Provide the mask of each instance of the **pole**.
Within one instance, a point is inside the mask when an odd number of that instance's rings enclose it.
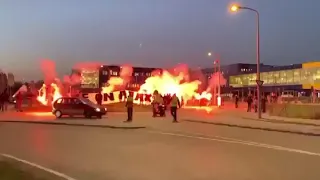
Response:
[[[218,77],[218,97],[220,97],[221,93],[221,88],[220,79],[221,69],[220,64],[220,60],[218,60],[218,74],[219,72]]]
[[[256,14],[256,32],[257,30],[256,39],[256,48],[257,53],[256,51],[257,71],[257,81],[260,83],[257,83],[258,102],[258,119],[262,118],[261,117],[261,94],[260,77],[260,27],[259,12],[255,10]]]
[[[214,85],[214,94],[213,99],[214,101],[213,102],[215,106],[217,101],[216,95],[217,87],[215,81],[213,87]],[[215,75],[216,77],[216,72],[217,72],[216,68],[216,64],[214,60],[214,70],[213,77],[210,78],[216,78]]]

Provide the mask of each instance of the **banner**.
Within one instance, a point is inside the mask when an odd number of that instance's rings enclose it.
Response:
[[[153,102],[153,96],[150,94],[144,94],[132,91],[125,90],[123,91],[118,91],[110,93],[106,93],[102,94],[103,96],[102,104],[110,104],[114,103],[125,102],[130,93],[134,94],[133,95],[135,105],[136,104],[144,104],[146,105],[151,104],[152,100]],[[93,102],[97,102],[95,98],[97,93],[83,93],[81,97],[86,98]]]

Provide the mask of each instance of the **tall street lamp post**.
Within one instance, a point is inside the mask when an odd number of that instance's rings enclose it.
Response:
[[[257,87],[258,105],[258,117],[260,120],[261,116],[261,87],[263,83],[260,78],[260,33],[259,12],[255,9],[247,7],[235,5],[232,5],[230,9],[232,12],[236,12],[240,10],[249,10],[255,12],[256,16],[256,58],[257,68],[256,79]]]
[[[221,88],[220,79],[221,75],[219,74],[221,74],[220,59],[220,55],[215,53],[214,55],[216,56],[215,60],[214,61],[214,70],[215,74],[217,72],[218,74],[218,97],[215,96],[215,94],[214,95],[215,101],[213,102],[216,102],[216,97],[218,101],[217,100],[217,104],[220,108],[221,104]],[[210,51],[208,54],[209,58],[210,56],[211,58],[212,54]],[[215,91],[213,92],[216,92],[216,87],[214,87],[214,89]],[[217,70],[215,70],[217,66],[218,70],[216,71]]]

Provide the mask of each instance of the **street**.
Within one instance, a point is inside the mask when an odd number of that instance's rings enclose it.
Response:
[[[154,120],[153,122],[158,128],[150,128],[133,130],[64,126],[59,126],[35,124],[0,123],[0,152],[8,154],[39,164],[43,166],[68,175],[78,180],[123,180],[132,180],[150,179],[154,180],[173,179],[189,180],[198,179],[202,180],[206,179],[243,180],[253,179],[266,180],[298,180],[303,179],[314,180],[319,179],[320,174],[318,170],[320,163],[320,146],[318,137],[304,136],[298,135],[211,125],[182,122],[178,124],[173,124],[169,121]]]

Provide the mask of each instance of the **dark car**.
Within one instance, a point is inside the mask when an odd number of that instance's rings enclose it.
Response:
[[[52,113],[58,118],[60,118],[64,115],[72,116],[77,115],[83,115],[87,118],[90,118],[94,116],[100,119],[101,117],[107,113],[107,108],[101,106],[96,104],[89,100],[84,98],[74,97],[61,97],[55,101],[54,100]]]

